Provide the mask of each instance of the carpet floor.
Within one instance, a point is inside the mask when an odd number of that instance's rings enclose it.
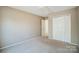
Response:
[[[25,41],[21,44],[16,45],[5,49],[1,51],[3,52],[1,53],[73,53],[77,52],[77,50],[75,46],[70,45],[67,43],[66,43],[59,41],[48,39],[44,37],[34,37],[36,38],[28,39],[28,41]]]

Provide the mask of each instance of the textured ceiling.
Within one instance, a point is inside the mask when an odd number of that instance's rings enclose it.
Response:
[[[29,12],[36,15],[44,17],[45,17],[49,16],[47,15],[54,12],[57,12],[69,9],[74,8],[76,7],[74,6],[10,6],[11,8],[15,8],[19,10],[26,11],[24,12]]]

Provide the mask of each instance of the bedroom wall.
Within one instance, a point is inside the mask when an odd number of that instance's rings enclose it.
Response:
[[[29,38],[33,36],[40,36],[40,32],[41,34],[40,29],[40,21],[41,17],[31,14],[27,12],[20,11],[16,9],[14,9],[7,7],[3,7],[1,8],[2,14],[1,13],[2,17],[2,19],[1,19],[2,21],[1,24],[2,22],[1,27],[2,32],[1,30],[2,34],[1,33],[2,37],[2,39],[1,43],[2,41],[2,46],[10,45],[11,44],[19,41],[28,40],[27,38]]]
[[[52,30],[53,32],[52,25],[53,27],[52,22],[53,16],[58,16],[67,14],[71,14],[71,42],[75,44],[78,44],[78,24],[77,20],[78,22],[77,17],[77,13],[76,8],[72,9],[59,12],[49,14],[49,37],[51,40],[53,35]]]
[[[1,6],[0,8],[0,48],[1,46]]]
[[[79,7],[77,7],[77,13],[78,25],[78,45],[79,43]]]

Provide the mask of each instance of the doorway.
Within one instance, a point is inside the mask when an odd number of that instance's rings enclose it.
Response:
[[[41,33],[42,31],[41,35],[45,37],[48,37],[48,19],[44,19],[46,20],[41,20],[41,25],[42,28],[41,31],[42,29]]]

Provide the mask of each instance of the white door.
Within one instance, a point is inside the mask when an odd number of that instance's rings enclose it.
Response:
[[[54,39],[67,42],[71,42],[71,32],[69,31],[71,31],[70,27],[71,29],[70,24],[70,19],[71,21],[70,16],[71,15],[63,15],[65,16],[60,16],[56,17],[58,16],[54,17],[53,18],[53,22],[52,26],[53,24],[52,30],[53,28],[53,34],[52,32],[53,36],[53,40]]]

